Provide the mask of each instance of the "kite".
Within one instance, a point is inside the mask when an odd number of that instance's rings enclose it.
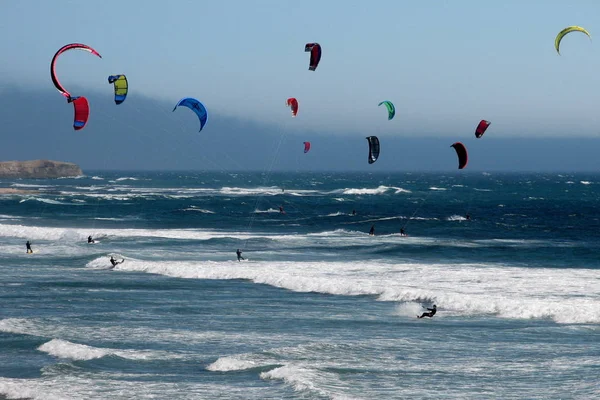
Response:
[[[125,75],[110,75],[108,78],[108,84],[114,84],[115,99],[114,100],[117,105],[122,103],[126,98],[128,91],[128,83],[127,79]]]
[[[321,46],[317,43],[307,43],[305,46],[305,52],[310,52],[311,54],[309,68],[309,70],[314,71],[315,71],[320,61],[321,57]]]
[[[392,102],[386,100],[379,103],[378,106],[385,105],[387,109],[388,113],[388,120],[390,120],[394,118],[395,114],[395,107]]]
[[[202,103],[196,99],[192,98],[182,98],[176,105],[173,110],[173,112],[180,106],[184,106],[192,110],[198,117],[200,121],[200,132],[206,124],[208,116],[206,109]]]
[[[368,162],[369,164],[373,164],[378,158],[380,153],[380,144],[379,139],[375,136],[370,136],[365,138],[368,140],[369,146],[369,151]]]
[[[59,81],[56,75],[56,71],[55,66],[57,60],[60,55],[69,50],[76,49],[86,51],[101,58],[101,55],[97,51],[90,47],[84,44],[76,43],[71,43],[73,44],[68,44],[59,49],[55,54],[52,59],[50,73],[51,71],[51,78],[56,89],[70,102],[73,100],[71,95],[62,85]]]
[[[298,102],[296,98],[288,98],[286,102],[286,105],[291,108],[292,117],[296,117],[298,110]]]
[[[74,130],[80,130],[84,128],[87,123],[89,115],[89,103],[85,97],[77,97],[70,99],[74,106],[74,122],[73,124]]]
[[[468,155],[466,147],[461,143],[457,142],[449,146],[454,148],[456,152],[458,157],[459,163],[458,169],[462,169],[465,168],[468,162]]]
[[[309,151],[311,147],[311,143],[309,142],[303,142],[304,144],[304,153],[307,153]]]
[[[586,34],[591,41],[591,36],[588,31],[584,28],[579,26],[569,26],[559,32],[555,39],[555,48],[558,54],[560,55],[560,53],[559,49],[560,43],[564,36],[571,32],[577,31]]]
[[[481,120],[476,129],[475,134],[476,138],[481,138],[491,123],[491,122],[485,120]]]

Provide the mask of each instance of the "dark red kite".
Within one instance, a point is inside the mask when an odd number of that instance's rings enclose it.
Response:
[[[459,160],[459,164],[458,169],[462,169],[465,168],[468,162],[468,155],[466,147],[461,143],[457,142],[451,145],[455,150],[457,154]]]
[[[315,71],[320,61],[321,57],[321,46],[317,43],[307,43],[305,46],[305,52],[310,52],[311,54],[310,61],[309,70],[314,71]]]
[[[304,142],[304,153],[306,153],[310,150],[311,146],[310,142]]]
[[[481,138],[491,123],[491,122],[485,120],[481,120],[476,129],[475,134],[476,138]]]

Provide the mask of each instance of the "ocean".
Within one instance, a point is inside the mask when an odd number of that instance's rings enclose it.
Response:
[[[31,399],[600,399],[600,174],[403,173],[131,172],[86,171],[86,176],[53,180],[2,179],[0,186],[28,192],[0,195],[0,302],[0,398]],[[438,313],[432,318],[415,318],[435,303]],[[25,241],[30,240],[34,254],[26,254]],[[110,257],[125,261],[111,269]],[[237,248],[247,260],[237,261]]]

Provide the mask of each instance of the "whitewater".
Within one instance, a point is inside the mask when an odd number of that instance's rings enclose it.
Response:
[[[0,318],[0,398],[29,399],[233,398],[238,399],[431,399],[532,398],[590,399],[600,397],[600,210],[600,176],[595,174],[395,173],[247,173],[92,171],[82,177],[50,180],[0,180],[0,188],[27,188],[27,194],[0,194],[0,253],[2,314]],[[435,303],[439,312],[432,318],[415,318]],[[112,269],[109,257],[126,260]],[[27,240],[31,241],[34,254],[24,253]],[[237,261],[237,248],[247,260]],[[90,234],[97,243],[86,243]]]

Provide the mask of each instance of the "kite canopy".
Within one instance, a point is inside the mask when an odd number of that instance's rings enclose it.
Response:
[[[468,162],[468,155],[466,147],[461,143],[457,142],[453,144],[450,146],[454,148],[456,152],[458,157],[459,163],[458,169],[462,169],[465,168]]]
[[[73,126],[76,131],[84,128],[88,121],[89,115],[89,103],[85,97],[78,97],[74,98],[71,98],[71,101],[74,106],[74,121]]]
[[[476,129],[475,134],[476,138],[481,138],[491,123],[491,122],[485,120],[481,120]]]
[[[71,95],[62,85],[57,78],[56,73],[55,65],[58,58],[61,54],[69,50],[73,50],[74,49],[86,51],[101,58],[101,55],[97,51],[90,47],[84,44],[76,43],[71,43],[73,44],[68,44],[59,49],[52,58],[50,70],[51,74],[51,78],[55,87],[63,96],[67,98],[69,102],[72,100]]]
[[[174,111],[180,106],[186,107],[192,110],[198,117],[200,121],[200,132],[206,124],[208,116],[207,111],[203,104],[196,99],[192,98],[182,98],[176,105],[173,110]]]
[[[584,28],[579,26],[569,26],[559,32],[555,39],[555,48],[558,54],[560,55],[559,46],[560,48],[560,43],[564,36],[571,32],[577,31],[586,34],[591,41],[591,36],[588,31]]]
[[[304,153],[307,153],[309,151],[311,147],[311,143],[309,142],[303,142],[304,144]]]
[[[286,105],[291,108],[292,117],[296,117],[298,110],[298,106],[299,108],[298,102],[296,98],[288,98],[286,102]]]
[[[394,118],[395,114],[395,107],[392,102],[386,100],[379,103],[378,106],[385,105],[387,109],[388,113],[388,120],[390,120]]]
[[[108,78],[108,84],[114,84],[114,88],[115,98],[114,100],[117,105],[122,103],[126,98],[128,91],[128,83],[127,79],[125,75],[110,75]]]
[[[370,136],[365,138],[368,140],[369,146],[369,151],[368,162],[369,164],[373,164],[378,158],[380,153],[380,144],[379,139],[375,136]]]
[[[315,71],[320,61],[321,57],[321,46],[317,43],[307,43],[305,46],[305,52],[310,52],[311,54],[309,68],[309,70],[314,71]]]

